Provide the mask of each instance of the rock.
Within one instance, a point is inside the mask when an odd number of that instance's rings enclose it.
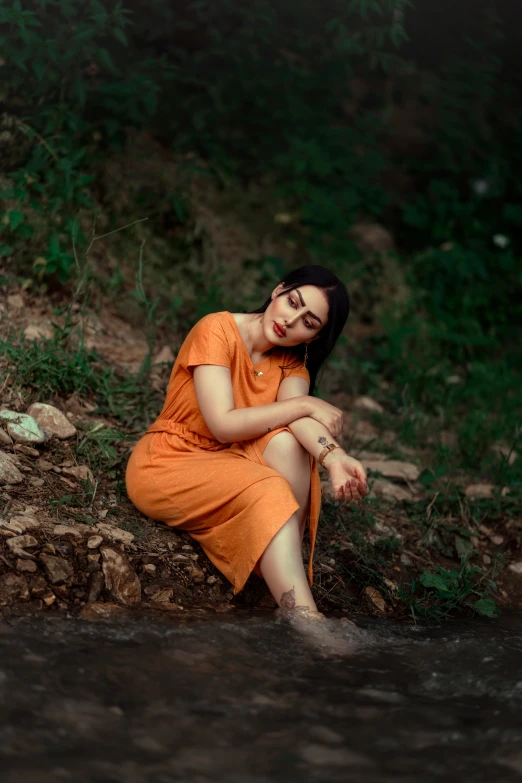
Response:
[[[79,614],[79,618],[87,620],[111,619],[114,617],[124,615],[128,610],[123,606],[112,603],[107,603],[95,602],[86,604]]]
[[[2,427],[0,427],[0,445],[4,445],[9,446],[13,444],[13,440],[12,439]]]
[[[19,535],[8,539],[6,543],[12,554],[19,558],[34,559],[34,556],[26,551],[25,548],[30,548],[38,546],[38,542],[37,539],[30,535]]]
[[[23,474],[18,469],[9,455],[2,451],[0,451],[0,483],[15,484],[23,482]]]
[[[492,535],[490,539],[493,544],[497,546],[503,545],[504,541],[504,537],[500,535]]]
[[[43,479],[32,478],[28,481],[30,485],[36,488],[38,488],[42,487],[45,483]]]
[[[174,592],[172,588],[164,588],[158,590],[151,598],[152,601],[160,603],[168,603],[172,598]]]
[[[384,413],[384,408],[377,402],[371,398],[367,396],[359,396],[354,402],[352,407],[357,410],[369,412]]]
[[[386,613],[386,604],[384,599],[381,593],[377,589],[372,586],[367,586],[363,592],[364,594],[378,611],[382,613]]]
[[[522,575],[522,561],[518,561],[518,562],[510,564],[508,567],[509,569],[510,570],[516,574]]]
[[[66,560],[60,557],[46,554],[41,554],[39,559],[43,563],[49,582],[54,585],[62,584],[72,578],[74,572],[71,564]]]
[[[100,535],[93,535],[95,536],[90,536],[87,541],[87,548],[90,549],[95,549],[99,547],[103,542],[104,538]]]
[[[371,489],[370,496],[379,497],[387,500],[396,501],[411,501],[414,497],[411,491],[394,483],[384,479],[376,479],[371,482]]]
[[[136,604],[140,602],[141,598],[141,584],[127,557],[123,553],[112,547],[108,546],[104,546],[101,550],[103,562],[102,566],[106,587],[116,601],[126,604]]]
[[[13,447],[16,452],[21,453],[27,456],[36,457],[40,457],[40,452],[34,448],[24,445],[20,443],[16,443]]]
[[[366,470],[370,470],[375,473],[380,473],[383,477],[406,481],[416,481],[420,474],[419,470],[414,464],[395,460],[361,460],[362,463]]]
[[[487,554],[483,554],[482,559],[484,564],[486,565],[490,565],[491,563],[491,557]]]
[[[9,526],[13,526],[16,525],[20,530],[23,534],[29,530],[34,530],[40,528],[42,524],[35,516],[27,514],[23,514],[21,515],[16,515],[10,518],[9,522]]]
[[[39,458],[36,462],[35,465],[38,469],[45,472],[49,471],[53,469],[53,464],[47,460],[43,458]]]
[[[111,541],[126,544],[131,544],[134,540],[135,536],[131,533],[115,526],[100,522],[94,526],[95,530],[99,531],[103,536],[111,540]]]
[[[489,498],[493,497],[494,489],[495,488],[493,484],[479,483],[469,485],[464,491],[465,496],[471,499]]]
[[[38,574],[32,579],[30,587],[31,595],[36,598],[40,598],[47,593],[49,589],[46,580],[42,574]]]
[[[209,585],[213,585],[219,581],[217,576],[213,575],[210,575],[206,580],[207,584]]]
[[[24,601],[29,600],[30,596],[28,585],[25,577],[21,574],[11,573],[3,574],[0,578],[0,603],[4,604],[4,605],[18,599]]]
[[[52,534],[56,536],[65,536],[70,535],[74,537],[81,537],[82,535],[81,531],[77,527],[61,524],[59,524],[54,526]]]
[[[34,418],[42,430],[59,439],[66,439],[72,437],[76,434],[77,430],[60,410],[53,406],[41,403],[34,403],[28,408],[27,413]]]
[[[72,467],[62,467],[61,470],[62,473],[72,476],[81,481],[85,481],[89,480],[94,485],[94,478],[91,470],[86,466],[74,466]]]
[[[164,345],[160,350],[152,359],[152,365],[163,364],[171,364],[175,361],[175,357],[169,345]]]
[[[15,310],[22,310],[24,307],[24,300],[20,294],[15,294],[7,296],[7,303],[9,308]]]
[[[90,603],[96,602],[100,596],[103,590],[105,585],[105,581],[103,573],[101,571],[97,571],[90,574],[88,581],[88,590],[87,601]]]
[[[42,599],[46,606],[48,606],[48,607],[52,605],[56,602],[56,597],[54,593],[50,590],[48,590],[42,597]]]
[[[36,564],[33,560],[21,559],[17,559],[15,566],[17,571],[27,573],[35,573],[38,569]]]
[[[45,440],[45,435],[33,417],[22,413],[5,409],[0,410],[0,420],[6,422],[8,435],[15,441],[26,445],[43,443]]]
[[[157,569],[155,565],[153,564],[144,564],[142,568],[143,573],[151,574],[151,575],[156,573]]]
[[[29,324],[24,331],[24,336],[26,340],[31,341],[42,339],[47,340],[52,340],[54,336],[54,328],[50,321],[40,321],[42,322]]]
[[[507,460],[508,464],[511,465],[516,461],[518,455],[513,449],[503,444],[494,444],[492,450],[500,457],[502,457]]]

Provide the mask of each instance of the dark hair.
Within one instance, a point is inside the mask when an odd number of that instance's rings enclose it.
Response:
[[[307,265],[294,270],[284,277],[284,289],[278,296],[286,295],[289,291],[305,285],[312,285],[323,290],[327,298],[329,307],[328,321],[318,334],[317,338],[308,344],[308,353],[307,366],[310,376],[310,394],[313,394],[318,375],[325,361],[332,351],[338,338],[342,331],[349,315],[350,305],[347,289],[340,279],[326,268],[316,265]],[[304,361],[306,347],[304,343],[294,347],[292,351],[296,358],[296,363]],[[269,298],[261,307],[251,312],[258,313],[264,313],[273,299]]]

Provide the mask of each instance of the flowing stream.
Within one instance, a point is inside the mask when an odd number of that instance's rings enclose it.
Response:
[[[355,783],[454,781],[496,783],[522,780],[522,615],[493,620],[451,621],[442,626],[416,626],[364,619],[355,626],[331,620],[335,636],[346,644],[346,651],[338,655],[304,640],[298,630],[270,616],[236,615],[160,619],[138,614],[93,623],[61,617],[22,619],[0,624],[0,778],[3,783],[172,783],[304,783],[308,781]]]

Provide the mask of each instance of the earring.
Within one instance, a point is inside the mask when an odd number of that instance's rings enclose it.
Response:
[[[308,344],[306,344],[304,357],[304,361],[303,365],[306,370],[307,365],[308,355]]]

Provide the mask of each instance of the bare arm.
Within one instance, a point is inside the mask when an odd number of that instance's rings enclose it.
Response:
[[[221,443],[231,443],[256,438],[275,428],[287,425],[295,420],[309,415],[311,408],[310,400],[305,391],[301,395],[266,405],[247,408],[235,408],[229,368],[215,365],[199,365],[194,368],[194,381],[197,401],[206,424],[216,439]]]
[[[346,453],[340,446],[339,448],[326,455],[323,461],[324,467],[329,471],[331,484],[337,499],[359,500],[369,493],[365,470],[360,462]],[[339,446],[338,442],[332,435],[329,429],[319,421],[309,416],[292,421],[288,426],[296,438],[309,453],[317,459],[324,447],[331,444]],[[278,401],[287,401],[308,391],[308,384],[304,379],[296,377],[288,377],[281,382],[278,393]]]

